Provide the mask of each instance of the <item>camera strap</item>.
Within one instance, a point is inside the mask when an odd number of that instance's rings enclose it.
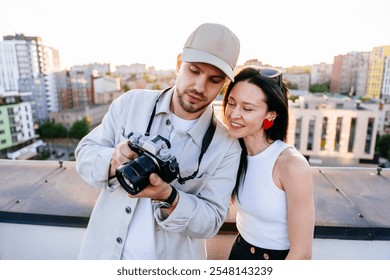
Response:
[[[178,176],[178,183],[183,184],[188,180],[195,178],[197,174],[199,171],[200,164],[204,154],[207,150],[211,142],[214,135],[216,129],[216,125],[214,121],[214,111],[213,111],[211,120],[208,128],[203,138],[202,143],[201,152],[198,159],[198,166],[196,171],[191,175],[184,178],[182,178],[180,174],[180,170],[179,169]],[[145,136],[150,136],[150,131],[155,115],[158,101],[163,94],[172,88],[171,86],[160,93],[155,103],[145,134]]]
[[[150,119],[148,124],[147,129],[145,133],[145,136],[150,136],[150,130],[155,116],[157,105],[158,102],[161,96],[166,92],[172,88],[173,87],[170,87],[166,89],[160,93],[155,103]]]
[[[188,180],[195,178],[199,170],[200,164],[204,154],[207,150],[211,142],[216,129],[216,125],[214,122],[214,113],[213,111],[211,120],[208,128],[203,138],[202,143],[201,152],[198,159],[198,166],[196,171],[191,175],[187,177],[183,178],[182,178],[180,174],[180,170],[179,169],[178,178],[178,182],[179,184],[183,184]]]

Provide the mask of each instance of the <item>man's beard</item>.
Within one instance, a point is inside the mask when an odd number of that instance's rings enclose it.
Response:
[[[181,93],[179,89],[176,89],[177,93],[177,97],[180,105],[186,112],[191,113],[196,113],[201,111],[209,105],[209,103],[202,105],[199,106],[199,108],[196,104],[186,103],[183,99],[183,97],[185,93],[189,93],[193,95],[191,96],[195,96],[198,97],[203,101],[207,100],[203,95],[194,90],[185,90],[182,92]]]

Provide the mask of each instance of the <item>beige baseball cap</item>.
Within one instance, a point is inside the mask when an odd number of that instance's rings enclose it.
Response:
[[[182,56],[183,61],[188,62],[198,62],[210,64],[218,68],[226,74],[232,82],[234,80],[234,70],[236,66],[240,50],[240,42],[237,36],[229,29],[224,25],[212,23],[204,23],[191,33],[184,46]]]

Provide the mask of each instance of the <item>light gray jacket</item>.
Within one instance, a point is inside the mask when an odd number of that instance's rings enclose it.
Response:
[[[76,168],[81,177],[90,184],[102,188],[101,192],[93,211],[85,235],[79,257],[81,259],[120,259],[127,233],[128,227],[137,208],[137,199],[129,198],[126,192],[121,187],[114,189],[108,183],[108,174],[111,157],[115,145],[126,139],[123,135],[133,132],[145,133],[153,107],[160,91],[136,90],[131,90],[115,100],[111,105],[101,124],[81,140],[76,150]],[[171,184],[177,188],[180,199],[173,213],[164,220],[160,220],[161,211],[158,207],[154,209],[155,224],[155,242],[157,259],[206,259],[205,239],[211,238],[216,234],[223,223],[228,209],[231,193],[235,183],[241,149],[237,140],[229,137],[225,127],[217,119],[217,127],[212,141],[207,151],[204,155],[196,178],[187,181],[182,185],[175,180]],[[213,113],[210,105],[188,133],[188,139],[185,144],[182,154],[177,156],[182,177],[190,175],[196,170],[203,138],[208,127]],[[173,89],[164,93],[157,104],[157,108],[151,131],[151,136],[159,134],[168,139],[172,129],[172,122],[170,118],[170,105]]]

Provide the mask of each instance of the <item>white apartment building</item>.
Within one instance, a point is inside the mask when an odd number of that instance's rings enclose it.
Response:
[[[379,135],[388,134],[390,134],[390,103],[387,103],[375,101],[371,100],[373,101],[367,101],[360,103],[359,107],[365,108],[369,110],[376,111],[378,111],[378,117],[377,126]]]
[[[28,57],[29,50],[28,46],[22,41],[2,41],[0,44],[0,85],[4,91],[10,92],[14,91],[15,92],[29,91],[25,89],[30,88],[31,84],[30,80],[31,76],[35,76],[39,73],[31,71],[36,68],[30,67],[30,65],[33,65],[35,60],[31,60],[29,56]]]
[[[287,142],[293,145],[304,155],[310,158],[309,162],[313,164],[331,162],[331,164],[350,164],[355,165],[361,159],[372,160],[374,156],[375,143],[377,133],[378,111],[357,107],[352,99],[345,97],[326,97],[310,95],[309,96],[301,97],[294,103],[290,105],[290,116]]]
[[[32,37],[21,34],[4,36],[4,41],[0,41],[0,84],[6,92],[10,91],[23,92],[31,92],[31,95],[24,97],[24,101],[30,101],[32,106],[34,122],[41,123],[48,119],[48,113],[52,111],[58,111],[58,104],[54,72],[60,70],[58,52],[54,49],[43,45],[40,37]]]
[[[122,94],[121,87],[121,82],[119,77],[114,77],[106,75],[105,76],[96,78],[93,81],[94,92],[94,96],[95,104],[108,104],[112,102],[112,101]]]
[[[134,64],[128,65],[122,65],[116,66],[116,70],[115,71],[116,74],[120,75],[121,78],[125,80],[128,79],[133,75],[139,78],[140,77],[142,77],[147,71],[146,66],[145,64],[135,63]]]
[[[382,99],[389,103],[390,103],[390,56],[387,56],[384,61],[384,71],[382,85]]]
[[[92,64],[78,65],[72,66],[70,69],[70,73],[71,77],[79,75],[81,72],[85,77],[86,78],[90,78],[91,76],[96,77],[101,76],[110,72],[111,72],[111,67],[109,63],[90,63]]]
[[[34,123],[33,124],[32,110],[30,102],[21,102],[21,95],[17,92],[0,92],[0,154],[3,156],[7,152],[22,144],[35,138]]]
[[[310,74],[308,73],[283,73],[283,79],[293,84],[295,84],[299,87],[296,89],[304,91],[308,91],[310,83]]]
[[[311,69],[310,78],[310,83],[311,85],[316,84],[323,84],[329,82],[330,82],[332,71],[333,64],[319,63],[321,64],[316,64],[312,65]]]
[[[56,80],[56,74],[54,73],[61,71],[60,66],[59,58],[59,54],[57,50],[47,46],[43,46],[43,59],[42,70],[44,75],[45,91],[46,91],[47,103],[48,112],[57,112],[59,109],[57,89]]]

